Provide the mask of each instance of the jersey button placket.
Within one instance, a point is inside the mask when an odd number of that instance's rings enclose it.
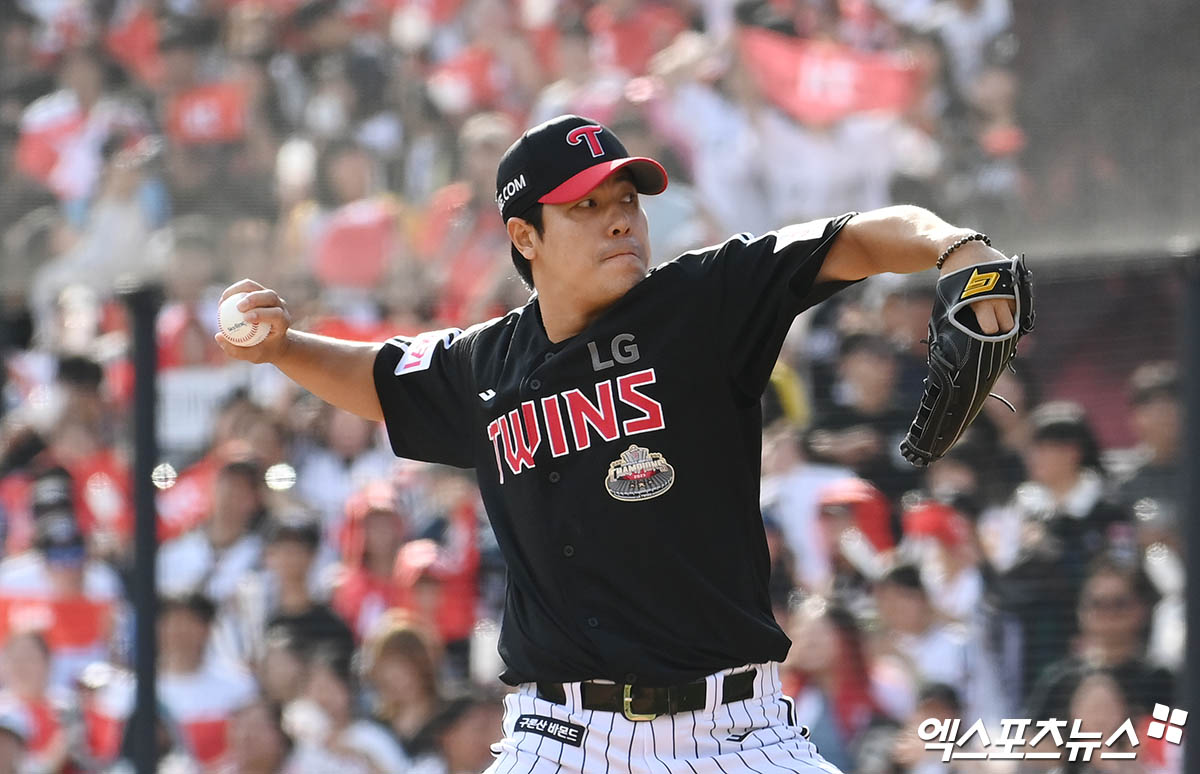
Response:
[[[561,479],[561,474],[557,471],[552,471],[547,475],[547,479],[550,483],[554,484],[558,483]]]
[[[565,557],[570,558],[575,555],[575,549],[573,545],[568,544],[563,546],[562,552]]]
[[[587,623],[589,627],[593,628],[597,628],[599,625],[599,620],[597,617],[593,616],[587,619]]]

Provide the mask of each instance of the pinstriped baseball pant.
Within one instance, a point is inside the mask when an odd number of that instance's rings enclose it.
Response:
[[[709,704],[703,710],[664,715],[648,721],[630,721],[621,714],[581,708],[579,683],[567,685],[565,706],[538,698],[534,684],[524,684],[505,698],[504,738],[492,748],[497,758],[484,774],[784,774],[842,774],[818,754],[816,747],[801,735],[790,699],[782,694],[777,663],[725,670],[707,677]],[[722,705],[723,676],[751,668],[758,669],[752,698]]]

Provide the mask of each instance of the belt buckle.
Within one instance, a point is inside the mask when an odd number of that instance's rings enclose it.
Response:
[[[623,688],[623,696],[622,713],[625,718],[631,721],[651,721],[657,718],[658,714],[654,713],[644,714],[632,712],[632,684],[625,684]]]

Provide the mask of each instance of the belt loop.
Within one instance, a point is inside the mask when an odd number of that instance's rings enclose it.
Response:
[[[705,678],[707,684],[706,691],[706,697],[705,714],[715,714],[717,708],[721,706],[723,698],[723,686],[725,676],[728,670],[724,670]]]
[[[582,682],[573,682],[564,685],[567,706],[566,708],[568,712],[573,714],[582,711],[583,707],[582,692]]]

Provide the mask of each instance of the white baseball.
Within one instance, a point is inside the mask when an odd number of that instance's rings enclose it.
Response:
[[[234,294],[220,304],[218,318],[218,328],[221,334],[232,344],[243,347],[249,347],[257,345],[267,338],[270,331],[269,324],[258,322],[248,322],[241,311],[237,309],[237,305],[247,294],[243,292]]]

